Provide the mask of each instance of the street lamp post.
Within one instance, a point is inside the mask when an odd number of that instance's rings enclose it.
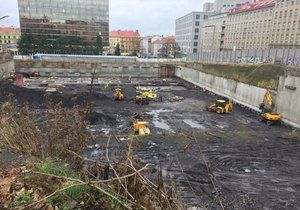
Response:
[[[8,18],[10,16],[2,16],[4,17],[0,17],[0,21],[1,20],[5,18]]]

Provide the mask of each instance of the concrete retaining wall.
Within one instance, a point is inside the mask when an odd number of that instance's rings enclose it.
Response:
[[[9,75],[10,72],[14,71],[14,62],[10,61],[8,62],[0,63],[0,77]]]
[[[215,93],[219,95],[224,96],[250,108],[254,110],[259,111],[259,105],[263,100],[264,94],[266,93],[266,89],[261,88],[254,86],[249,85],[232,80],[207,74],[200,71],[188,68],[178,67],[175,72],[175,75],[185,80]],[[300,104],[300,72],[295,71],[287,73],[289,74],[285,77],[281,77],[278,92],[271,92],[276,105],[277,112],[282,114],[284,122],[297,128],[300,128],[300,110],[299,112]]]
[[[175,75],[185,80],[215,93],[219,95],[224,96],[235,101],[236,102],[251,108],[259,112],[259,105],[263,99],[265,92],[266,94],[266,89],[261,88],[249,85],[232,80],[207,74],[197,70],[182,67],[178,67],[175,72]]]
[[[280,114],[281,112],[284,117],[284,121],[296,127],[300,128],[300,110],[299,112],[300,106],[300,73],[299,75],[295,74],[289,74],[285,77],[281,77],[280,80],[278,89],[277,104],[277,109]]]
[[[15,63],[17,73],[40,72],[41,76],[50,76],[54,74],[61,77],[91,77],[93,72],[95,71],[97,77],[140,77],[149,78],[153,77],[155,78],[165,76],[174,76],[174,72],[170,67],[169,75],[167,74],[163,65],[148,63],[102,63],[67,61],[36,61],[16,60]]]

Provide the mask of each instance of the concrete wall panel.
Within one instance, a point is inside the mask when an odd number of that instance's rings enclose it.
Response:
[[[194,84],[207,89],[217,94],[224,96],[253,109],[259,112],[259,104],[263,99],[266,89],[261,88],[234,81],[229,79],[218,77],[212,75],[206,74],[197,70],[186,68],[181,67],[176,69],[175,75],[187,81],[194,83]]]
[[[263,100],[266,89],[261,88],[242,83],[232,80],[207,74],[197,70],[186,68],[178,67],[175,72],[176,76],[185,80],[215,93],[233,100],[236,102],[246,106],[259,112],[259,105]],[[278,113],[282,114],[283,120],[287,123],[296,127],[300,128],[300,110],[299,112],[300,104],[300,78],[298,75],[292,76],[291,75],[286,77],[281,77],[278,92],[272,92],[273,98],[274,98],[277,110]],[[198,80],[196,79],[198,73]]]
[[[281,76],[278,90],[277,101],[277,108],[278,112],[282,114],[285,120],[289,123],[295,126],[300,128],[300,110],[299,112],[300,106],[300,77],[296,76],[290,76],[290,75],[286,77],[282,77]]]
[[[81,76],[86,76],[86,77],[95,71],[98,77],[146,77],[150,78],[152,77],[156,78],[161,76],[160,65],[153,63],[146,64],[144,63],[139,64],[129,63],[125,64],[117,63],[100,63],[82,62],[60,61],[51,62],[47,61],[36,61],[19,60],[15,61],[16,67],[16,71],[19,72],[28,73],[29,71],[34,72],[40,72],[42,76],[46,76],[50,73],[59,73],[60,76],[69,76],[71,77],[80,75]],[[168,70],[163,73],[173,76],[174,73],[171,68],[169,74]]]

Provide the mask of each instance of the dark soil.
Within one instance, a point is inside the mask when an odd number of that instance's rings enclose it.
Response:
[[[60,93],[53,95],[54,102],[60,102],[67,107],[73,107],[72,97],[77,97],[77,104],[84,105],[90,98],[95,102],[95,110],[89,117],[90,125],[88,129],[99,139],[87,150],[87,157],[98,159],[105,154],[107,135],[128,135],[132,132],[130,127],[136,113],[143,113],[143,118],[150,123],[152,136],[137,140],[139,147],[134,151],[143,163],[152,163],[156,166],[151,171],[150,177],[154,179],[158,170],[162,168],[166,183],[175,181],[179,192],[182,196],[184,202],[191,206],[205,207],[209,209],[221,209],[221,204],[227,209],[300,209],[300,133],[287,126],[268,126],[258,121],[258,114],[238,105],[234,105],[234,112],[224,115],[206,112],[207,106],[219,96],[208,93],[203,93],[199,88],[176,79],[166,84],[147,81],[147,85],[156,85],[159,89],[158,94],[162,100],[156,103],[152,102],[148,105],[144,106],[137,105],[134,100],[136,83],[123,82],[122,87],[124,89],[125,101],[113,101],[113,87],[106,89],[95,86],[91,98],[89,95],[89,85],[79,85],[67,86],[59,89]],[[40,90],[30,90],[13,86],[7,87],[6,91],[11,91],[21,104],[28,100],[30,105],[43,112],[45,107],[44,92]],[[112,160],[116,160],[125,151],[126,141],[119,141],[120,137],[113,138],[110,148],[110,155]],[[183,96],[185,100],[173,103],[168,100],[175,96]]]

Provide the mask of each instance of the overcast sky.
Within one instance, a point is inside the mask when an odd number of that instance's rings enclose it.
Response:
[[[213,0],[110,0],[110,30],[122,29],[135,30],[139,30],[143,36],[155,34],[167,35],[175,33],[175,19],[192,11],[201,11],[204,2],[213,2]],[[0,26],[19,26],[19,22],[17,0],[0,0],[1,9],[0,10],[0,17],[8,15],[11,17],[1,20],[0,21]]]

